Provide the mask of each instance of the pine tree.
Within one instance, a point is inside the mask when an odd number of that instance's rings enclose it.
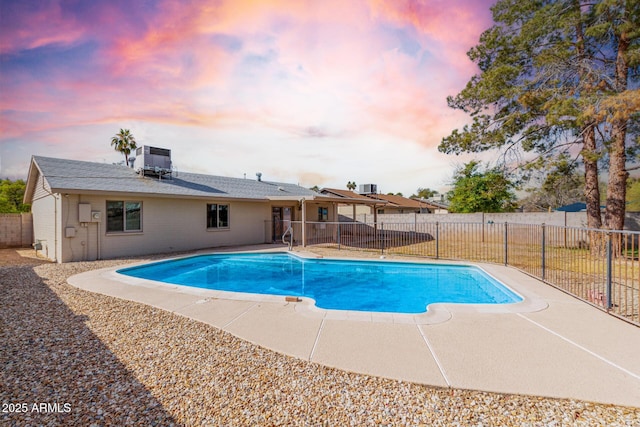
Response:
[[[536,156],[527,166],[543,166],[561,153],[579,151],[585,170],[585,199],[587,203],[588,227],[601,228],[600,199],[598,186],[599,164],[609,162],[608,204],[606,224],[609,228],[620,228],[624,221],[624,206],[618,202],[624,199],[624,184],[626,180],[625,153],[635,146],[628,137],[638,130],[630,125],[640,110],[640,92],[636,89],[638,82],[639,24],[640,8],[638,0],[607,0],[591,3],[574,0],[500,0],[492,8],[495,25],[483,33],[478,44],[469,51],[469,56],[481,70],[457,96],[448,98],[449,106],[467,112],[472,118],[472,123],[461,130],[455,130],[440,143],[439,150],[446,153],[476,152],[499,149],[505,164],[521,159],[523,153]]]

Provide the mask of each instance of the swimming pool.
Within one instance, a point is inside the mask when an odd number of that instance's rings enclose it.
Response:
[[[317,307],[325,309],[416,314],[426,312],[428,304],[439,303],[492,304],[505,304],[519,302],[523,299],[479,268],[472,266],[395,262],[361,261],[322,259],[306,259],[287,253],[251,253],[202,255],[120,269],[118,273],[139,278],[199,288],[248,293],[305,297],[314,299]]]

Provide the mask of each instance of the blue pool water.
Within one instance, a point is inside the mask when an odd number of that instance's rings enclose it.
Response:
[[[200,288],[249,293],[307,297],[314,299],[317,307],[325,309],[422,314],[430,303],[444,303],[502,304],[518,302],[523,299],[478,268],[469,266],[391,262],[357,261],[318,259],[304,259],[285,253],[263,254],[226,254],[204,255],[120,269],[118,273],[135,277]]]

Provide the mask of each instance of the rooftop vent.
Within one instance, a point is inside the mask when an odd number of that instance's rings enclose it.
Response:
[[[167,149],[148,146],[142,146],[137,148],[134,166],[135,171],[143,176],[149,175],[161,178],[168,175],[170,178],[172,173],[171,150]]]
[[[377,185],[375,184],[361,184],[359,187],[359,193],[364,195],[369,194],[377,194]]]
[[[261,181],[262,179],[261,180],[262,176],[262,174],[263,173],[259,172],[257,174],[256,172],[257,181]]]

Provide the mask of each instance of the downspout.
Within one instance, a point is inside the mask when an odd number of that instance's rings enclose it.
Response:
[[[97,222],[97,259],[100,260],[101,258],[101,222]]]
[[[58,255],[58,201],[61,199],[55,195],[56,194],[51,193],[54,198],[54,251],[55,257],[54,262],[61,263],[62,253],[61,247],[60,249],[60,258]]]

